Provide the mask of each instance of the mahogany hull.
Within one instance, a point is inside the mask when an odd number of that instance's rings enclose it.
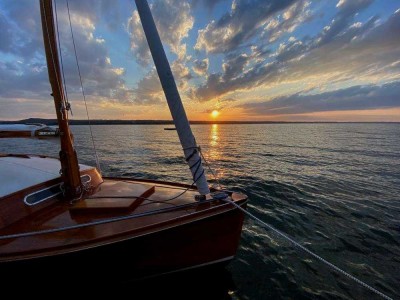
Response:
[[[98,282],[116,282],[139,279],[214,264],[228,262],[234,257],[239,243],[244,216],[239,210],[233,209],[211,216],[140,236],[125,239],[120,241],[85,249],[77,249],[71,252],[17,261],[1,262],[0,267],[2,273],[7,275],[7,282],[17,281],[21,279],[21,273],[26,278],[30,278],[31,283],[35,281],[42,282],[58,281],[73,274],[74,280],[79,279]]]
[[[26,155],[20,156],[0,155],[0,166],[5,174],[14,172],[15,176],[8,180],[9,185],[3,186],[3,195],[0,199],[0,274],[2,283],[21,280],[21,274],[30,281],[58,281],[62,278],[69,280],[72,273],[74,279],[92,280],[109,282],[124,279],[138,279],[218,263],[226,262],[233,258],[238,247],[244,215],[237,207],[217,198],[218,191],[211,190],[217,194],[207,195],[206,199],[198,201],[198,193],[195,187],[183,184],[130,178],[104,178],[93,168],[81,165],[81,176],[86,192],[78,199],[71,199],[63,195],[59,170],[59,160],[50,158]],[[247,196],[241,193],[226,191],[225,197],[243,207],[247,204]],[[14,178],[26,178],[15,183]],[[12,171],[9,165],[19,167]]]

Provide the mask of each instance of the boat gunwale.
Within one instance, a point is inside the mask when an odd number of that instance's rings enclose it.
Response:
[[[139,238],[158,233],[181,226],[186,226],[192,223],[199,222],[205,219],[214,217],[219,215],[236,211],[240,212],[240,210],[228,202],[224,202],[217,206],[212,207],[199,211],[197,211],[156,223],[125,232],[122,232],[118,234],[113,234],[112,238],[108,237],[102,237],[89,242],[83,242],[79,244],[73,244],[68,246],[64,245],[58,246],[44,252],[43,249],[39,249],[32,251],[28,251],[28,254],[17,256],[12,256],[6,257],[2,255],[0,258],[0,264],[15,261],[21,261],[31,259],[60,255],[77,252],[84,250],[91,249],[125,241],[132,239]],[[248,198],[245,194],[240,194],[246,197],[234,202],[239,202],[239,206],[244,206],[248,203]],[[136,235],[134,233],[140,230],[146,232]],[[220,210],[213,214],[207,214],[213,210]],[[130,221],[128,219],[115,222]],[[98,225],[91,225],[94,226],[99,226],[107,224],[102,224]],[[175,223],[171,226],[167,226],[171,223]],[[157,230],[151,230],[155,228],[160,228]],[[80,228],[76,229],[70,229],[73,230],[80,230]],[[38,255],[39,252],[43,255]],[[202,217],[201,215],[206,215]],[[194,220],[193,218],[197,216]]]

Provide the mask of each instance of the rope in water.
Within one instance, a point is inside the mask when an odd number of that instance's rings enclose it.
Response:
[[[267,228],[286,240],[292,243],[296,247],[302,250],[313,257],[331,268],[337,272],[344,275],[357,283],[378,295],[385,299],[389,300],[393,300],[392,298],[383,293],[364,282],[335,265],[313,252],[302,245],[287,235],[270,225],[266,223],[243,208],[228,198],[222,199],[222,200],[235,206],[236,207],[252,219],[256,221],[260,224]]]
[[[227,197],[220,199],[233,205],[252,219],[256,221],[260,224],[272,231],[281,237],[290,242],[296,247],[302,250],[316,259],[321,262],[328,266],[337,272],[345,276],[378,295],[385,299],[389,300],[393,300],[392,298],[383,293],[364,282],[352,275],[330,262],[313,252],[299,243],[289,236],[270,225],[260,219],[243,208],[239,205],[234,202]],[[206,160],[199,146],[198,149],[205,162],[215,179],[219,186],[221,186],[216,174],[212,169],[210,164]]]

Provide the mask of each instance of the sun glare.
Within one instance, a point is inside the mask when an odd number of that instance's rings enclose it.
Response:
[[[211,113],[212,118],[214,118],[214,119],[218,117],[220,113],[216,110],[213,110]]]

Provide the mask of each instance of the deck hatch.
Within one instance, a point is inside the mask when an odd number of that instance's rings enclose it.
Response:
[[[35,205],[39,203],[52,198],[62,193],[60,186],[60,184],[58,184],[35,192],[28,195],[24,198],[24,203],[30,206]]]
[[[30,206],[35,205],[49,199],[53,198],[58,195],[62,193],[61,187],[61,183],[54,185],[46,188],[27,195],[24,199],[24,203]],[[89,184],[91,181],[91,176],[87,174],[83,174],[81,178],[83,184]]]

